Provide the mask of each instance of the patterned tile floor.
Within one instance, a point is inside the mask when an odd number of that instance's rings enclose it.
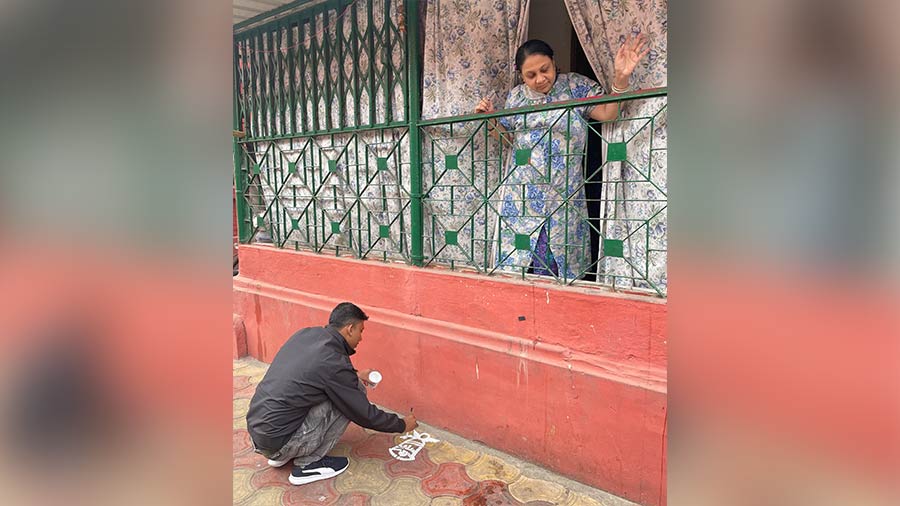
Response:
[[[287,483],[291,465],[280,468],[269,468],[264,457],[253,452],[246,426],[245,418],[250,398],[268,366],[253,359],[244,358],[233,362],[233,503],[240,506],[273,505],[445,506],[500,506],[504,505],[547,506],[620,506],[634,504],[580,484],[568,488],[560,483],[573,483],[544,470],[533,472],[535,466],[499,457],[493,451],[479,451],[477,444],[469,444],[455,436],[452,443],[437,435],[441,442],[428,444],[411,463],[395,460],[388,453],[389,448],[400,442],[399,435],[379,433],[361,428],[352,423],[331,454],[350,457],[350,467],[338,477],[301,486],[293,486]],[[424,431],[436,433],[425,426]]]

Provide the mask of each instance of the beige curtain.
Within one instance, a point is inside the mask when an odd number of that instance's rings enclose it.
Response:
[[[503,107],[507,93],[515,84],[514,54],[526,37],[529,0],[427,0],[425,13],[422,117],[428,119],[472,113],[481,98],[488,97],[498,109]],[[498,218],[495,206],[484,203],[484,198],[494,193],[502,167],[496,156],[497,147],[491,138],[486,142],[479,133],[480,122],[455,124],[452,133],[446,125],[425,128],[422,135],[423,149],[424,212],[426,256],[429,262],[469,267],[482,271],[488,271],[493,263],[492,243]],[[457,169],[446,170],[447,155],[458,157]],[[456,239],[447,241],[448,233]]]
[[[528,30],[527,20],[529,0],[428,0],[426,5],[423,74],[423,99],[422,116],[426,119],[470,113],[482,96],[492,98],[496,107],[502,107],[508,91],[514,86],[516,79],[514,64],[515,51],[525,40]]]
[[[625,288],[632,287],[650,289],[665,293],[667,282],[666,266],[667,226],[666,97],[628,102],[622,108],[622,120],[603,126],[602,133],[604,143],[603,156],[606,161],[609,142],[625,142],[628,157],[622,162],[606,162],[603,167],[603,209],[601,234],[604,239],[623,240],[623,258],[603,256],[598,265],[599,281]],[[651,50],[632,75],[631,83],[633,90],[667,86],[667,0],[633,0],[628,2],[613,0],[564,0],[579,40],[592,67],[604,88],[610,91],[614,72],[614,55],[622,43],[630,36],[642,33],[648,37]]]

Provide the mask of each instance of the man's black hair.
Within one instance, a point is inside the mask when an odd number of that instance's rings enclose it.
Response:
[[[330,315],[328,326],[336,328],[340,328],[363,321],[370,319],[359,307],[349,302],[342,302],[334,308]]]

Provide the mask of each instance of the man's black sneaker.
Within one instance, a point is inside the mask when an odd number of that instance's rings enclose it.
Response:
[[[294,466],[291,474],[289,478],[290,483],[294,485],[301,485],[334,477],[346,470],[349,465],[349,459],[342,457],[336,457],[326,456],[319,460],[303,467]]]

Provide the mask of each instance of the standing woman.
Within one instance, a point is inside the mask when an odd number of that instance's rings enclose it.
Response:
[[[570,280],[581,278],[590,261],[590,240],[582,163],[586,142],[588,118],[601,121],[614,120],[618,115],[620,104],[613,102],[573,109],[579,114],[568,120],[564,111],[548,111],[524,114],[501,118],[498,123],[490,120],[489,127],[501,137],[513,142],[512,150],[531,151],[527,163],[515,156],[501,178],[499,269],[519,272],[523,266],[537,274],[558,276]],[[506,109],[589,97],[604,94],[603,88],[597,83],[577,73],[558,74],[550,45],[540,40],[529,40],[517,49],[515,63],[523,82],[510,91],[505,104]],[[648,53],[645,36],[641,35],[625,41],[616,54],[613,93],[628,92],[630,77],[639,61]],[[475,109],[476,114],[494,112],[494,106],[486,99],[482,99]],[[530,236],[530,249],[517,249],[516,235]]]

